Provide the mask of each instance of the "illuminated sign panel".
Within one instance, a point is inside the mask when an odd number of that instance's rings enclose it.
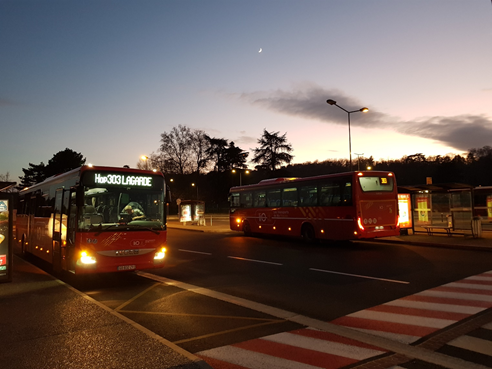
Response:
[[[412,228],[412,221],[411,198],[410,194],[398,194],[399,217],[400,224],[400,228],[404,229],[407,228]]]
[[[121,174],[95,173],[94,176],[94,183],[97,184],[120,185],[125,186],[133,186],[148,187],[152,187],[152,177],[148,176],[144,176]]]

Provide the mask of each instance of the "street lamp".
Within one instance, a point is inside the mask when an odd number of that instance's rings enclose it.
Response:
[[[242,172],[244,171],[245,174],[249,174],[251,172],[248,170],[243,170],[237,169],[239,170],[233,169],[232,168],[232,173],[236,173],[237,170],[239,172],[240,186],[242,186]]]
[[[357,157],[358,163],[358,171],[360,171],[360,156],[363,155],[364,155],[364,153],[358,154],[359,153],[355,153],[353,154],[357,155],[358,159]]]
[[[148,163],[149,157],[145,155],[142,155],[140,158],[141,160],[145,162],[145,168],[146,170],[150,169],[148,167]]]
[[[329,99],[328,98],[327,103],[331,105],[334,105],[346,112],[348,115],[348,120],[349,140],[349,147],[350,167],[350,171],[352,171],[352,161],[351,144],[351,140],[350,121],[350,115],[351,113],[360,112],[367,112],[370,110],[366,107],[364,107],[357,110],[351,111],[349,111],[338,105],[334,100]]]

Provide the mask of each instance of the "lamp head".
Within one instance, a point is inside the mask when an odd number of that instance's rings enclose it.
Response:
[[[336,105],[336,101],[332,100],[333,99],[329,99],[328,98],[327,103],[331,105]]]
[[[360,109],[361,112],[365,112],[364,113],[369,111],[370,110],[366,107],[364,107]]]

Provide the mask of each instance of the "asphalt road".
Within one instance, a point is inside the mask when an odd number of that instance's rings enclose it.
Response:
[[[359,310],[492,269],[492,260],[489,254],[475,251],[441,249],[368,242],[336,243],[307,246],[301,242],[283,239],[244,237],[241,233],[230,235],[188,232],[177,230],[169,230],[167,267],[154,273],[173,279],[262,303],[318,319],[329,320]]]
[[[474,251],[441,249],[367,242],[325,244],[309,246],[297,241],[282,239],[245,237],[241,234],[205,233],[170,229],[166,267],[149,273],[154,279],[131,273],[111,276],[95,276],[76,286],[87,294],[191,352],[197,352],[271,334],[301,328],[297,324],[260,312],[194,293],[172,283],[164,284],[156,282],[160,278],[187,283],[193,287],[199,287],[328,322],[345,315],[492,269],[492,260],[489,253]]]

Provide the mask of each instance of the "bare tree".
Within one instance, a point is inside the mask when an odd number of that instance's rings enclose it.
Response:
[[[200,130],[192,130],[189,137],[190,141],[191,150],[193,154],[194,164],[194,172],[200,173],[201,170],[206,168],[210,160],[207,154],[208,149],[210,144],[207,136],[204,131]]]
[[[193,152],[191,146],[191,142],[190,138],[191,134],[191,129],[185,126],[178,125],[178,127],[174,127],[169,133],[165,132],[161,134],[161,138],[160,155],[162,156],[160,159],[162,163],[167,163],[172,168],[173,172],[181,174],[187,174],[192,172],[192,158]]]

